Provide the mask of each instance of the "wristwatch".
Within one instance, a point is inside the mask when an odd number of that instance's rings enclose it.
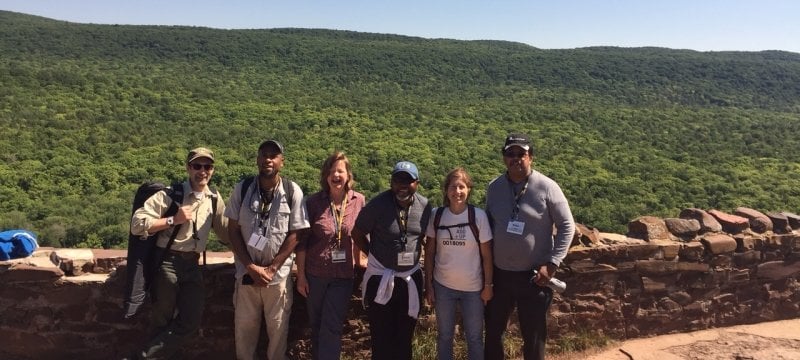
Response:
[[[168,226],[170,226],[174,225],[174,218],[175,217],[171,216],[167,218],[166,217],[166,222]]]

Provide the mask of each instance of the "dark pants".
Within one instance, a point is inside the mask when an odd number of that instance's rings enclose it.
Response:
[[[548,310],[552,301],[552,290],[546,287],[540,287],[529,282],[532,273],[528,271],[521,272],[501,270],[495,267],[493,276],[494,290],[494,297],[489,301],[485,310],[485,360],[504,360],[503,337],[512,310],[516,307],[523,340],[523,355],[525,360],[544,359],[547,330],[546,322]]]
[[[365,296],[365,301],[367,305],[367,312],[370,328],[373,360],[412,360],[412,351],[411,344],[417,319],[408,316],[408,284],[400,278],[394,278],[394,287],[391,299],[384,306],[373,302],[382,277],[373,275],[368,281]],[[420,304],[422,300],[422,271],[418,270],[411,276],[418,292]]]
[[[340,359],[342,343],[342,333],[344,322],[346,318],[350,300],[353,293],[353,279],[318,277],[306,274],[310,290],[308,295],[307,304],[311,328],[312,352],[314,360]]]
[[[153,335],[150,340],[136,355],[143,359],[168,359],[174,356],[180,349],[181,345],[199,330],[203,311],[205,296],[203,277],[198,261],[198,253],[189,253],[182,256],[166,253],[162,265],[158,268],[153,286],[154,299],[151,317],[151,328]]]

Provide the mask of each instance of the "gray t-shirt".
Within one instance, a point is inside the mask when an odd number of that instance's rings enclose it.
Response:
[[[400,272],[410,270],[414,266],[397,266],[398,254],[403,251],[401,226],[399,225],[398,210],[392,191],[388,190],[378,195],[367,203],[358,216],[355,226],[364,233],[369,235],[369,252],[385,267]],[[421,243],[420,239],[424,236],[431,210],[425,197],[415,192],[413,202],[409,208],[408,215],[405,250],[415,252],[414,265],[419,262]]]
[[[555,181],[534,170],[527,180],[527,188],[519,201],[518,221],[525,223],[520,234],[515,234],[516,230],[509,232],[509,226],[515,207],[515,197],[523,188],[522,184],[514,186],[505,173],[492,181],[487,188],[486,203],[486,210],[493,228],[493,239],[494,265],[501,269],[511,271],[528,271],[549,262],[559,265],[566,255],[575,230],[574,220],[567,200],[561,189]],[[556,235],[552,236],[555,225]]]

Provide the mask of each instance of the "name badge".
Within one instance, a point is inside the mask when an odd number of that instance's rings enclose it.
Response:
[[[267,238],[264,236],[258,233],[252,233],[248,241],[247,245],[260,251],[263,251],[267,243]]]
[[[345,262],[346,258],[345,251],[340,249],[338,250],[332,250],[331,255],[332,263],[340,263]]]
[[[410,266],[414,265],[415,252],[411,251],[403,251],[405,252],[398,253],[398,266]]]
[[[511,220],[510,220],[507,227],[507,232],[513,234],[520,235],[522,234],[524,229],[525,223],[521,221]]]

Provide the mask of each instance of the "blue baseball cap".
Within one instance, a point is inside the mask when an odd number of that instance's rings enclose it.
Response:
[[[410,175],[414,181],[419,180],[418,170],[416,165],[414,163],[407,161],[400,161],[393,167],[392,176],[400,172],[404,172]]]

